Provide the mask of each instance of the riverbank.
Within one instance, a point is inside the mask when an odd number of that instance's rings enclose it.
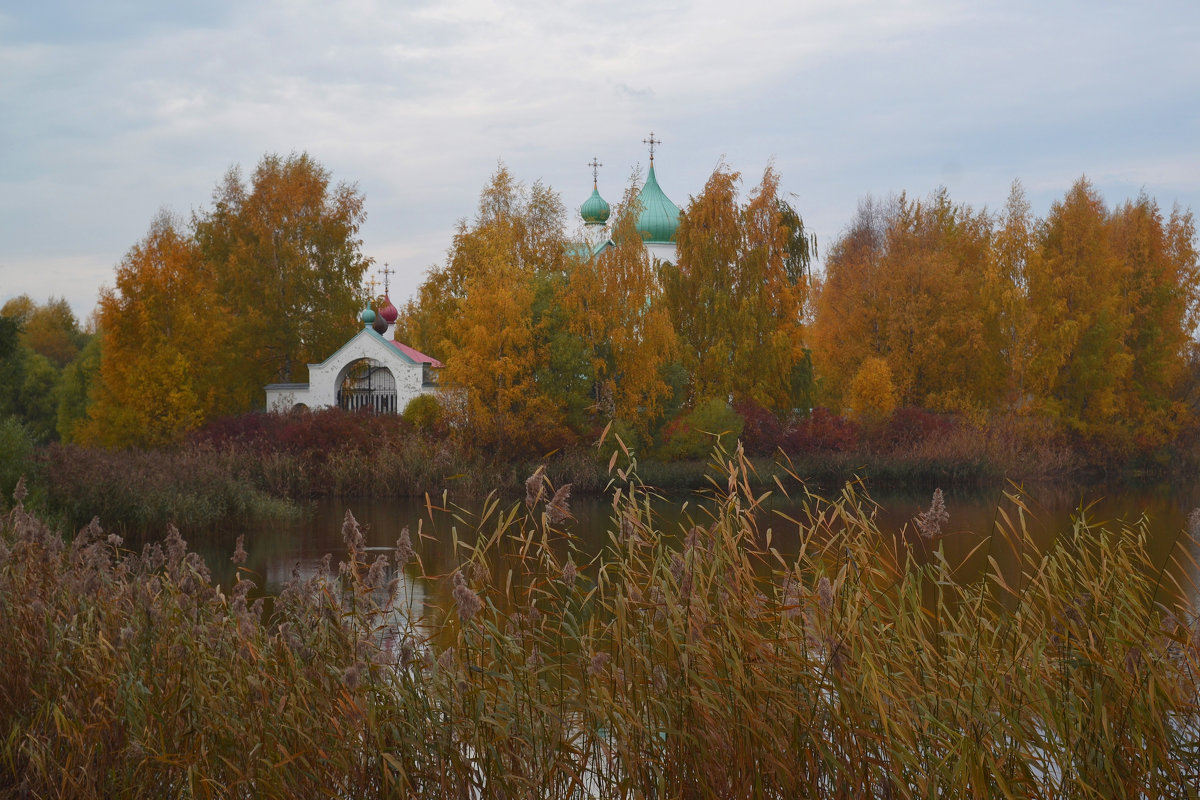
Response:
[[[113,528],[149,529],[171,522],[194,530],[246,519],[287,516],[316,497],[419,497],[447,493],[463,500],[495,492],[507,497],[520,497],[526,477],[542,464],[555,485],[571,484],[576,494],[602,494],[613,479],[610,467],[635,465],[645,485],[673,494],[708,488],[725,466],[712,458],[667,460],[645,455],[609,430],[597,446],[567,446],[549,453],[498,460],[448,431],[416,431],[400,417],[374,417],[332,411],[301,415],[252,414],[209,429],[188,442],[171,448],[110,450],[58,444],[38,448],[18,436],[0,435],[0,491],[10,492],[21,474],[27,476],[31,506],[53,515],[68,528],[79,528],[95,516]],[[922,413],[909,415],[870,436],[849,436],[837,419],[816,414],[786,437],[787,447],[767,448],[772,440],[747,430],[743,442],[750,468],[746,478],[757,490],[802,483],[832,493],[849,480],[858,480],[874,491],[896,489],[1002,488],[1008,482],[1070,484],[1179,482],[1197,461],[1195,450],[1181,445],[1168,452],[1134,454],[1122,461],[1097,458],[1025,420],[978,429]]]

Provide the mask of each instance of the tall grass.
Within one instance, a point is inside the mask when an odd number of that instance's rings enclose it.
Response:
[[[833,500],[805,495],[806,515],[781,523],[800,530],[799,553],[776,551],[747,461],[738,453],[717,455],[716,509],[678,530],[662,530],[632,462],[614,472],[610,542],[599,555],[579,552],[570,536],[569,487],[554,486],[540,469],[527,482],[525,503],[508,509],[494,498],[453,530],[458,560],[438,573],[422,561],[420,528],[386,557],[368,553],[352,515],[342,530],[348,548],[339,570],[294,577],[268,615],[248,603],[249,573],[231,587],[216,587],[176,533],[134,555],[91,524],[66,544],[19,503],[4,522],[0,586],[0,778],[9,796],[132,797],[847,797],[1195,797],[1200,767],[1200,639],[1188,558],[1196,531],[1182,531],[1171,561],[1153,563],[1140,524],[1098,527],[1081,518],[1050,545],[1034,546],[1019,497],[998,511],[995,528],[969,559],[984,553],[989,566],[981,578],[947,559],[943,517],[935,505],[904,532],[879,530],[873,504],[850,487]]]

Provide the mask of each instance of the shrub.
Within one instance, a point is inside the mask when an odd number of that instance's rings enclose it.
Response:
[[[418,431],[434,433],[445,433],[445,427],[444,414],[440,403],[437,398],[431,395],[424,394],[415,396],[404,408],[402,415],[406,422]]]
[[[876,449],[885,452],[901,451],[922,443],[929,442],[949,435],[957,427],[953,418],[914,407],[905,407],[895,411],[883,426],[872,438],[872,443]]]
[[[745,421],[741,437],[746,452],[752,455],[771,455],[782,445],[783,430],[775,414],[751,399],[744,399],[734,404],[734,411]]]
[[[744,422],[740,416],[722,400],[714,398],[703,402],[681,419],[677,419],[667,426],[663,434],[664,444],[659,448],[658,456],[665,461],[704,459],[717,446],[727,451],[732,451],[742,434]]]
[[[826,451],[841,452],[852,450],[859,444],[859,427],[852,421],[839,416],[822,407],[818,407],[806,418],[799,420],[784,438],[784,450],[790,454]]]
[[[34,459],[35,451],[35,439],[31,430],[15,416],[0,418],[0,508],[4,508],[6,500],[11,497],[18,481],[24,475],[28,475],[32,480],[36,464]]]

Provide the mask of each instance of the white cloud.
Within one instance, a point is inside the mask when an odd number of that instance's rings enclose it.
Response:
[[[887,3],[822,1],[791,4],[697,0],[650,4],[475,0],[418,3],[275,1],[174,6],[128,3],[107,15],[77,12],[74,27],[60,28],[25,11],[0,18],[0,146],[0,259],[5,293],[16,265],[61,264],[55,279],[72,281],[76,311],[85,317],[99,285],[163,204],[183,213],[207,203],[216,180],[234,163],[249,171],[264,153],[307,150],[341,180],[356,181],[367,196],[366,252],[398,269],[397,291],[410,292],[429,263],[442,259],[456,220],[473,214],[478,191],[501,157],[522,181],[545,180],[573,206],[590,191],[586,160],[600,155],[602,192],[615,201],[635,165],[647,163],[641,141],[652,128],[663,139],[658,178],[677,203],[696,193],[722,154],[752,185],[772,157],[806,218],[827,242],[851,219],[858,196],[904,190],[920,196],[944,183],[956,200],[997,207],[1014,177],[1045,197],[1059,195],[1084,171],[1106,186],[1138,185],[1192,205],[1200,201],[1195,98],[1200,92],[1192,45],[1200,31],[1200,12],[1191,3],[1127,4],[953,3],[933,0]],[[30,294],[62,293],[32,277]]]

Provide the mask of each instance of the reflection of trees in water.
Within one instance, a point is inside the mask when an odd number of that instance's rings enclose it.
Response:
[[[378,413],[397,413],[397,394],[395,378],[387,367],[371,359],[361,359],[349,365],[339,388],[337,399],[338,406],[344,410],[353,411],[369,408]]]
[[[369,546],[392,549],[402,527],[409,526],[415,543],[420,523],[419,549],[427,575],[450,575],[461,563],[461,553],[454,550],[454,540],[469,546],[475,539],[474,524],[483,502],[464,499],[460,508],[451,501],[449,511],[429,510],[423,498],[322,498],[303,518],[223,532],[208,550],[204,537],[196,535],[202,551],[218,576],[228,564],[233,540],[238,533],[246,533],[251,563],[264,581],[267,594],[277,592],[298,562],[306,577],[325,553],[332,553],[334,565],[346,556],[340,530],[346,509],[350,508],[364,528]],[[875,493],[870,498],[879,502],[874,521],[881,534],[901,537],[901,531],[918,558],[927,557],[940,546],[950,564],[962,564],[961,578],[968,581],[984,572],[990,556],[1014,579],[1020,568],[1019,556],[1002,535],[983,541],[1006,514],[1015,524],[1019,518],[1015,504],[999,491],[945,490],[945,504],[950,517],[937,540],[924,541],[911,520],[930,505],[930,491]],[[1156,564],[1164,563],[1174,547],[1185,547],[1187,515],[1200,499],[1200,486],[1169,492],[1151,490],[1081,489],[1034,487],[1024,499],[1029,542],[1046,549],[1056,536],[1069,532],[1073,514],[1091,502],[1086,519],[1092,523],[1135,522],[1146,513],[1151,552]],[[579,553],[593,556],[607,546],[612,525],[612,498],[583,495],[571,498],[572,520],[566,526]],[[777,491],[755,518],[762,542],[770,528],[772,545],[787,559],[799,549],[799,524],[808,520],[798,497],[789,500]],[[652,504],[662,534],[680,541],[693,524],[705,527],[711,522],[712,501],[697,494],[681,493]],[[417,578],[411,564],[405,578],[413,581],[425,604],[448,607],[450,582]],[[1188,586],[1197,576],[1191,563],[1178,554],[1170,574]],[[569,553],[566,537],[552,542],[562,559]],[[515,497],[499,506],[506,510],[521,501]]]

